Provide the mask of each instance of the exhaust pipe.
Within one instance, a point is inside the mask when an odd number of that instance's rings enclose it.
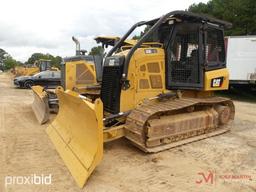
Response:
[[[72,35],[72,40],[75,42],[76,46],[76,55],[80,55],[81,52],[80,47],[80,42],[77,40],[79,39],[77,39],[73,36]]]

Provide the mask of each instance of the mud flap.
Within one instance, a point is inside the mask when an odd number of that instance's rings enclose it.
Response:
[[[34,100],[32,104],[32,108],[37,119],[40,124],[42,124],[48,121],[49,119],[50,111],[48,101],[48,95],[46,91],[44,91],[44,88],[40,86],[32,86],[33,96],[34,94]]]
[[[103,155],[103,106],[101,100],[99,99],[92,103],[80,97],[79,93],[67,90],[68,91],[57,90],[56,93],[59,100],[59,112],[54,121],[47,127],[47,132],[56,149],[71,173],[78,185],[82,188],[90,175],[101,160]]]

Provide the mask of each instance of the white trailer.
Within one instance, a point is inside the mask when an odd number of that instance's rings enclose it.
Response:
[[[230,74],[230,85],[236,85],[253,86],[252,87],[256,85],[256,36],[228,36],[230,37],[226,37],[226,42],[225,40],[227,51],[227,66],[229,70]]]

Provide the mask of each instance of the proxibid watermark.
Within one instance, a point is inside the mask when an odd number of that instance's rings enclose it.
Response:
[[[51,174],[47,175],[41,174],[42,175],[31,174],[33,175],[25,176],[6,176],[5,179],[5,186],[12,185],[50,185],[52,182],[52,176]]]

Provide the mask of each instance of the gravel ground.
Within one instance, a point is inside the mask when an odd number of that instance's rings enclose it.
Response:
[[[104,148],[104,158],[101,164],[96,169],[83,189],[79,189],[47,135],[45,131],[47,125],[39,125],[35,117],[31,108],[33,97],[31,90],[19,89],[15,88],[12,84],[12,75],[5,73],[0,73],[0,158],[0,191],[8,191],[33,192],[37,191],[60,192],[94,191],[101,192],[135,192],[139,191],[144,192],[161,192],[165,191],[186,192],[210,191],[223,192],[256,192],[256,103],[252,103],[235,101],[236,111],[236,116],[234,121],[231,125],[233,130],[225,134],[196,142],[155,154],[147,154],[143,153],[134,147],[126,140],[122,139],[106,144]],[[39,185],[31,184],[31,181],[23,184],[8,184],[12,181],[21,176],[27,178],[34,174],[48,176],[50,173],[52,177],[52,184],[48,185]]]

